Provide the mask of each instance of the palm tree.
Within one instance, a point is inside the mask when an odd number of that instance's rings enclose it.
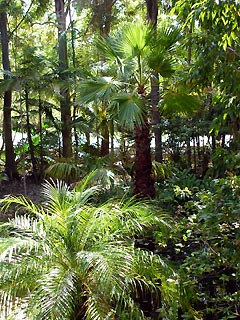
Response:
[[[89,186],[89,182],[94,177],[92,173],[72,190],[65,184],[59,181],[54,183],[46,182],[43,186],[43,193],[48,201],[42,206],[37,206],[23,197],[15,197],[11,196],[1,201],[5,208],[14,203],[23,207],[28,213],[1,225],[0,262],[0,270],[1,280],[0,287],[1,311],[6,313],[5,317],[16,309],[19,302],[24,315],[24,319],[92,319],[127,319],[145,319],[144,313],[136,299],[140,292],[157,292],[160,288],[165,314],[176,309],[177,303],[176,294],[175,275],[171,268],[159,257],[152,253],[135,247],[135,239],[148,230],[153,229],[169,230],[169,223],[163,215],[156,214],[148,205],[129,201],[117,203],[107,203],[99,207],[95,207],[89,204],[90,199],[97,196],[98,185]]]
[[[154,186],[154,180],[152,174],[152,168],[150,144],[150,127],[151,103],[149,97],[150,90],[149,89],[152,75],[152,71],[159,73],[161,77],[168,77],[173,74],[175,67],[175,62],[173,58],[174,48],[180,36],[180,32],[178,28],[172,26],[167,23],[162,24],[156,38],[156,33],[151,26],[143,24],[142,22],[138,22],[126,26],[116,34],[111,37],[102,38],[97,41],[97,48],[112,65],[111,77],[105,77],[88,80],[81,82],[80,87],[81,102],[89,102],[98,99],[102,101],[111,101],[109,105],[112,117],[117,115],[121,125],[134,129],[136,154],[135,161],[135,171],[134,192],[139,198],[146,197],[154,197],[155,193]]]

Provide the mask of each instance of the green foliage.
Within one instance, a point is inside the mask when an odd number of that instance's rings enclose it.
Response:
[[[136,301],[138,295],[147,292],[153,294],[161,288],[164,314],[167,320],[176,315],[177,309],[176,297],[178,293],[177,276],[164,260],[151,252],[134,247],[135,239],[150,230],[160,229],[167,230],[171,227],[166,216],[153,212],[153,208],[143,203],[137,203],[133,201],[116,203],[110,202],[98,207],[90,206],[89,199],[96,195],[96,187],[87,187],[93,176],[91,174],[71,191],[66,184],[59,181],[55,183],[44,183],[43,190],[46,200],[44,207],[37,206],[23,197],[9,197],[0,201],[6,209],[12,203],[19,205],[32,214],[20,216],[0,226],[1,238],[1,261],[0,265],[1,281],[0,287],[1,297],[1,310],[7,314],[11,313],[17,307],[14,303],[20,302],[25,318],[44,319],[101,319],[112,318],[117,314],[121,319],[126,313],[133,319],[146,319],[140,305]]]
[[[219,177],[225,177],[226,175],[230,175],[239,174],[240,166],[240,155],[238,151],[234,151],[229,148],[224,148],[218,147],[213,153],[211,158],[213,165],[212,167],[208,169],[207,174],[207,176]]]
[[[157,184],[157,188],[158,192],[157,194],[158,200],[161,204],[163,206],[177,214],[181,212],[182,206],[195,199],[201,187],[201,181],[197,178],[195,174],[191,173],[188,169],[181,170],[177,169],[172,169],[171,174],[162,182]]]
[[[193,319],[195,314],[196,319],[238,319],[240,309],[239,300],[240,281],[238,248],[240,239],[239,226],[239,215],[240,179],[236,176],[226,178],[206,180],[199,190],[199,183],[190,175],[186,173],[177,175],[183,179],[178,180],[173,176],[171,187],[171,195],[169,198],[169,193],[161,193],[161,200],[164,195],[166,201],[175,201],[176,228],[175,233],[171,235],[169,246],[168,253],[178,266],[181,276],[182,304],[183,308],[182,312],[182,316],[187,319]],[[189,303],[193,308],[185,312],[184,307],[184,302],[186,307]],[[178,182],[179,186],[174,186],[175,182]]]

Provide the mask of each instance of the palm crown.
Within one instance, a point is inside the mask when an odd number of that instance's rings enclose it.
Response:
[[[180,36],[179,28],[171,26],[165,22],[160,29],[156,37],[155,30],[140,21],[134,24],[126,25],[122,30],[111,37],[107,37],[98,39],[96,44],[98,50],[110,64],[113,71],[109,71],[115,76],[103,77],[97,77],[90,80],[81,81],[79,89],[80,93],[79,101],[86,102],[99,100],[104,101],[111,101],[110,108],[112,115],[117,116],[121,124],[133,128],[135,124],[141,124],[149,105],[149,101],[146,96],[149,83],[152,75],[152,71],[156,71],[163,77],[168,77],[172,75],[176,66],[173,56],[175,46]]]

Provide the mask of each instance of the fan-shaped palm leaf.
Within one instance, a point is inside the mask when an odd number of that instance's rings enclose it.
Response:
[[[97,79],[91,80],[81,81],[79,88],[80,97],[76,98],[76,103],[84,103],[99,100],[101,101],[108,100],[112,97],[111,96],[122,84],[117,81],[115,81],[110,77],[103,77]]]
[[[63,158],[58,160],[60,162],[57,162],[49,166],[45,171],[46,176],[50,177],[54,179],[58,179],[63,180],[70,183],[74,181],[79,180],[80,177],[82,172],[81,168],[74,163],[70,163],[70,162]]]
[[[104,58],[112,62],[117,61],[120,67],[122,64],[121,59],[123,58],[123,54],[121,54],[121,36],[118,32],[113,38],[107,37],[99,37],[96,41],[96,46],[98,50],[98,52],[104,56]]]
[[[152,51],[148,58],[148,64],[151,69],[158,73],[163,77],[169,77],[175,72],[176,66],[176,61],[171,57],[167,51],[165,51],[157,49]]]
[[[121,125],[133,129],[135,125],[139,125],[143,123],[144,112],[144,108],[145,106],[143,101],[139,96],[123,93],[121,94],[115,95],[112,99],[111,108],[113,116],[114,115],[118,118]]]
[[[163,21],[165,22],[159,24],[159,27],[157,31],[157,36],[154,41],[153,48],[156,47],[161,48],[167,51],[172,53],[172,52],[175,48],[177,43],[181,38],[181,29],[177,26],[175,26],[171,23],[167,21]]]
[[[132,23],[125,26],[122,31],[122,40],[120,52],[126,57],[140,57],[149,53],[149,46],[152,33],[152,32],[151,28],[147,25],[145,25],[141,22],[137,22],[133,24]]]

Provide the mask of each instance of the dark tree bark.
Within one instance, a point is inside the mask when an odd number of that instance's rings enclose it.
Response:
[[[25,89],[25,96],[26,114],[26,123],[27,133],[29,148],[30,155],[32,164],[33,176],[36,183],[38,183],[38,179],[37,164],[35,156],[34,147],[32,139],[30,123],[29,111],[30,113],[29,106],[29,93],[27,89]]]
[[[12,93],[10,89],[4,93],[3,118],[3,130],[5,145],[5,154],[6,158],[5,169],[9,179],[12,180],[18,178],[18,174],[15,159],[12,135],[11,110],[12,98]],[[1,36],[2,58],[2,62],[3,68],[5,72],[4,77],[5,80],[9,79],[9,74],[6,73],[11,71],[10,67],[9,52],[9,40],[7,32],[7,22],[8,24],[7,17],[6,8],[7,6],[6,1],[1,1],[0,6],[0,30]]]
[[[146,117],[143,124],[135,127],[135,142],[136,154],[134,166],[135,166],[134,187],[134,194],[139,198],[153,198],[155,195],[154,180],[152,172],[152,168],[151,149],[150,126],[147,118]],[[157,20],[158,7],[157,0],[146,0],[147,8],[147,15],[148,19],[155,29]],[[157,84],[153,85],[152,81],[151,94],[151,101],[153,109],[157,111],[156,107],[158,102],[159,96],[159,89]],[[143,95],[143,88],[138,88],[138,93]],[[156,79],[159,77],[156,73]],[[156,119],[156,111],[155,113],[155,121]]]
[[[158,0],[146,0],[147,10],[147,17],[149,21],[153,26],[154,27],[156,27],[157,23],[158,11]]]
[[[112,8],[116,0],[95,0],[93,3],[93,17],[92,22],[94,26],[99,30],[101,35],[106,35],[110,33],[110,29],[112,16]]]
[[[40,164],[39,177],[41,182],[44,176],[44,161],[43,144],[43,133],[42,118],[43,110],[42,106],[42,102],[40,92],[39,93],[39,100],[38,104],[39,110],[39,127],[40,145]]]
[[[135,146],[136,150],[135,167],[134,191],[134,193],[139,199],[148,197],[153,198],[155,195],[154,183],[154,179],[152,173],[152,165],[150,145],[151,140],[150,137],[150,131],[149,124],[146,119],[144,124],[135,128]]]
[[[61,113],[62,131],[63,149],[62,153],[63,157],[68,158],[72,158],[72,133],[71,109],[69,89],[66,86],[68,75],[67,71],[68,67],[67,43],[66,30],[66,15],[64,3],[64,0],[55,0],[55,11],[57,19],[58,29],[58,46],[59,68],[59,75],[60,79],[64,82],[65,87],[60,89],[60,105]]]
[[[159,102],[159,76],[157,73],[153,73],[153,79],[151,83],[151,95],[152,113],[152,117],[154,128],[153,128],[155,143],[155,160],[158,162],[162,162],[162,131],[160,127],[160,123],[161,119],[160,113],[157,107]],[[157,28],[158,6],[158,0],[146,0],[147,12],[147,18],[148,20],[155,30],[155,32],[157,32],[156,28]]]

